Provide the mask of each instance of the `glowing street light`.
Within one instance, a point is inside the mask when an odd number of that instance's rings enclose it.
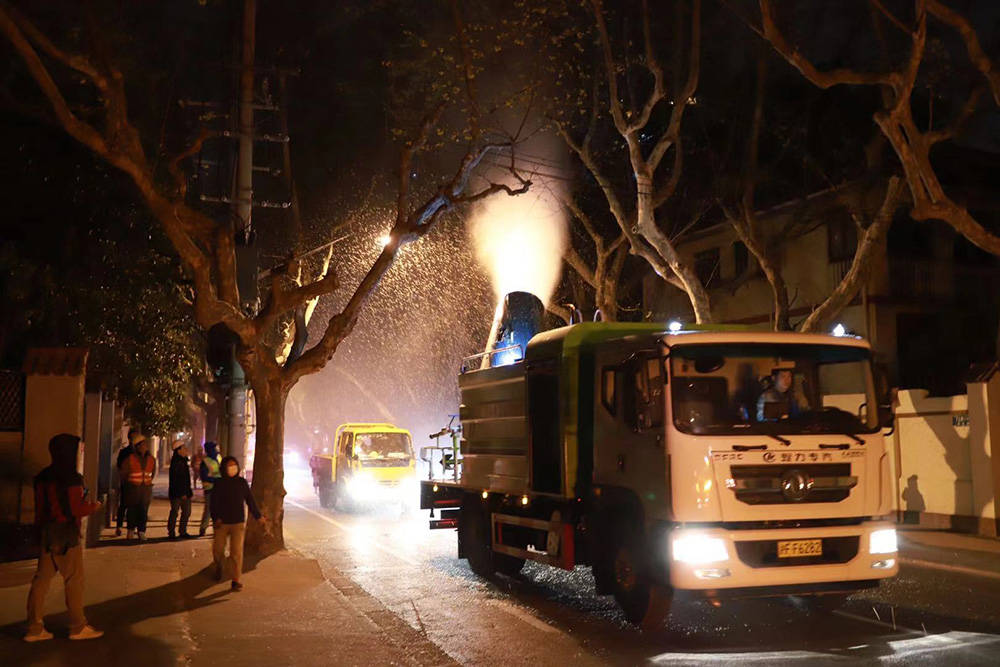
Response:
[[[842,337],[846,335],[846,329],[842,323],[837,323],[832,331],[833,336]]]
[[[668,330],[671,332],[679,332],[682,328],[682,322],[676,321],[671,321],[668,325]]]

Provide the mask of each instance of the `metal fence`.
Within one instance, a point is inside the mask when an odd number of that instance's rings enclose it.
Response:
[[[25,375],[21,372],[8,370],[0,370],[0,431],[22,431],[24,426]]]

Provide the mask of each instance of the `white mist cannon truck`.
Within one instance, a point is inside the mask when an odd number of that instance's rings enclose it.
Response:
[[[661,323],[579,323],[533,335],[518,354],[484,355],[493,363],[465,362],[460,377],[462,437],[457,471],[421,482],[421,509],[431,509],[431,528],[457,528],[459,554],[478,575],[516,574],[528,559],[569,570],[580,564],[592,567],[598,594],[613,594],[631,623],[654,623],[662,619],[674,597],[724,598],[796,595],[810,605],[833,607],[853,591],[875,587],[898,572],[896,533],[889,519],[892,483],[882,428],[893,423],[886,396],[879,396],[868,343],[857,337],[710,328],[686,329]]]

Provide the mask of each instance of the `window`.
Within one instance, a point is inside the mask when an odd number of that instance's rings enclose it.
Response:
[[[853,259],[857,245],[857,229],[853,220],[845,214],[830,221],[827,226],[828,238],[828,258],[830,262],[838,262]]]
[[[351,446],[352,442],[352,434],[347,432],[342,434],[340,446],[342,455],[349,458],[352,454],[352,450]]]
[[[633,359],[629,366],[629,389],[628,394],[631,399],[627,408],[627,414],[635,429],[642,430],[663,426],[664,412],[664,393],[663,366],[661,356],[644,356]]]
[[[718,247],[696,253],[694,257],[694,270],[702,284],[707,287],[718,275],[720,260],[720,249]]]
[[[620,372],[613,368],[604,368],[602,375],[601,401],[603,405],[612,416],[617,415],[617,394],[616,392],[617,378]]]
[[[746,272],[749,264],[749,255],[747,246],[741,241],[738,241],[733,244],[734,278],[739,278]]]

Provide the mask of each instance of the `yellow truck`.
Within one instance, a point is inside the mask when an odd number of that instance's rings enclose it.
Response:
[[[313,483],[323,508],[334,508],[339,504],[351,509],[397,504],[402,505],[417,497],[418,488],[411,434],[406,430],[387,423],[344,423],[337,428],[334,439],[334,446],[330,453],[312,455],[310,461]]]

